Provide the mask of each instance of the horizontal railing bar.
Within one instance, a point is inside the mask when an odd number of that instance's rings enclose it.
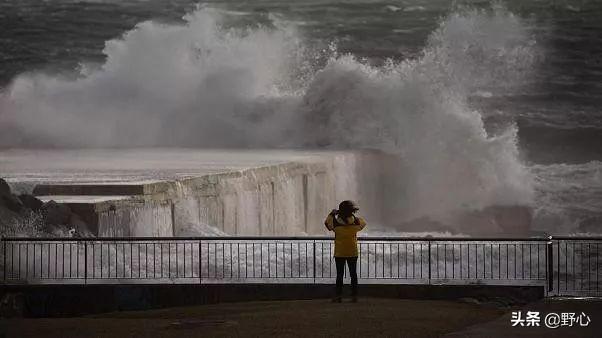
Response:
[[[552,237],[548,239],[555,240],[566,240],[585,241],[589,240],[596,241],[602,241],[602,236],[581,236],[577,237],[565,236],[552,236]]]
[[[6,237],[1,239],[9,242],[28,241],[26,242],[47,241],[95,242],[102,241],[197,241],[201,240],[208,241],[257,240],[333,240],[335,237],[327,236],[203,236],[199,237],[101,237],[93,238],[89,237],[83,238],[77,238],[67,237],[63,238],[55,237]],[[420,241],[424,242],[435,241],[465,242],[486,241],[510,241],[533,242],[542,242],[551,240],[549,237],[395,237],[372,236],[368,237],[358,237],[358,241]],[[602,237],[569,237],[566,239],[593,240],[602,240]],[[552,237],[552,240],[565,238]]]

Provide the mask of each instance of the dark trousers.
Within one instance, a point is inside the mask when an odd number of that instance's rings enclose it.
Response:
[[[358,284],[357,273],[357,257],[335,257],[336,267],[337,271],[336,286],[336,295],[341,297],[343,286],[343,279],[345,268],[345,261],[347,264],[351,280],[352,293],[353,297],[357,295]]]

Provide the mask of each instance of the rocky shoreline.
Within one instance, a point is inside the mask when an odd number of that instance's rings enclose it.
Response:
[[[45,202],[30,194],[15,194],[6,180],[0,178],[0,236],[5,237],[44,237],[48,236],[53,237],[88,237],[92,236],[86,223],[66,205],[57,203],[53,200]]]

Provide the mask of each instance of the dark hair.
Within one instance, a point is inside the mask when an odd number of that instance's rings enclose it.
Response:
[[[346,201],[342,201],[339,205],[339,212],[345,217],[351,216],[355,211],[359,210],[359,209],[354,201],[348,200],[344,200]]]

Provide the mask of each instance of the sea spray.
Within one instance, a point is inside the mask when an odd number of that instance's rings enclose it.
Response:
[[[0,100],[0,118],[1,144],[5,146],[49,146],[108,147],[159,146],[238,147],[374,148],[402,156],[405,165],[399,171],[400,189],[391,192],[390,198],[396,200],[403,217],[439,216],[458,209],[477,209],[494,204],[529,204],[532,199],[531,179],[519,160],[515,127],[511,126],[495,135],[486,133],[480,113],[469,106],[467,100],[470,93],[495,88],[510,88],[518,84],[532,66],[536,44],[520,19],[499,6],[489,10],[463,9],[450,14],[431,35],[420,58],[398,62],[389,61],[382,67],[373,67],[350,55],[339,55],[331,50],[325,51],[326,64],[314,70],[303,40],[293,25],[278,21],[272,27],[226,28],[221,25],[223,13],[202,7],[184,17],[185,24],[172,25],[144,21],[118,39],[108,41],[105,48],[106,62],[97,70],[90,70],[75,80],[41,74],[28,74],[17,77]]]
[[[301,115],[305,117],[305,126],[301,131],[312,131],[311,138],[323,145],[348,148],[376,148],[400,155],[404,160],[404,168],[399,168],[403,177],[403,195],[398,192],[389,198],[399,198],[400,210],[404,217],[411,218],[423,215],[442,215],[452,210],[465,209],[476,209],[495,204],[529,204],[532,198],[531,178],[520,161],[515,127],[511,126],[495,135],[487,135],[479,112],[471,109],[467,101],[469,95],[478,88],[499,85],[505,87],[520,83],[535,60],[534,40],[521,25],[520,20],[502,8],[497,8],[491,12],[472,10],[450,15],[431,36],[421,58],[397,63],[391,62],[384,67],[376,68],[359,62],[351,55],[332,58],[325,67],[316,74],[305,95]],[[515,28],[505,28],[506,35],[496,28],[505,25]],[[494,28],[487,27],[492,21]]]

